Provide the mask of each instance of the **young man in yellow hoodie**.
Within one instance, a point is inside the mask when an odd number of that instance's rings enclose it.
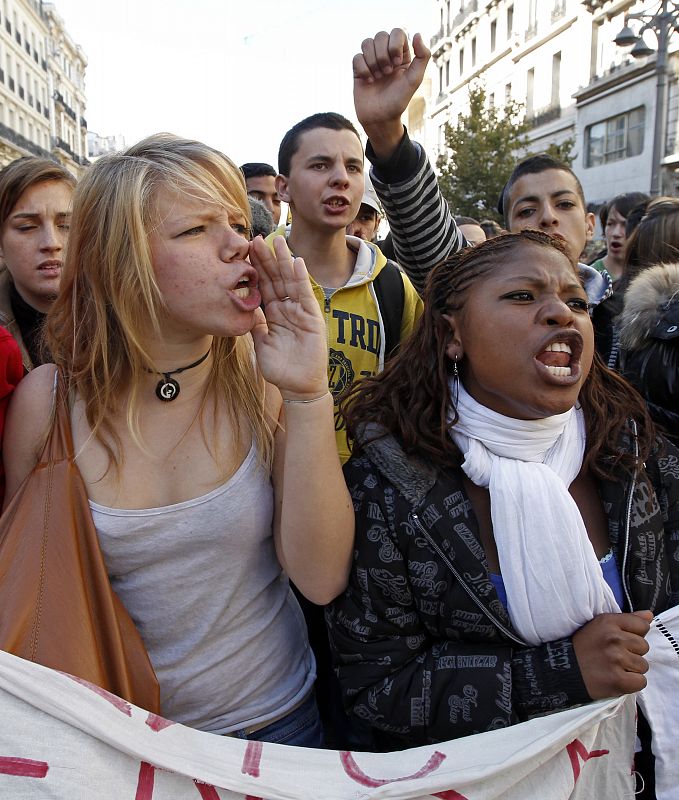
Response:
[[[293,255],[303,257],[310,275],[315,295],[324,314],[328,335],[328,368],[329,386],[335,402],[338,451],[343,463],[349,455],[343,422],[336,406],[355,380],[380,372],[391,350],[410,333],[422,310],[422,301],[406,275],[392,262],[388,262],[377,246],[346,234],[345,229],[356,217],[364,192],[364,155],[359,135],[351,123],[341,115],[329,112],[314,115],[299,122],[284,137],[279,150],[279,174],[275,182],[279,196],[291,207],[292,223],[288,230],[280,229],[269,237],[268,242],[285,231]]]

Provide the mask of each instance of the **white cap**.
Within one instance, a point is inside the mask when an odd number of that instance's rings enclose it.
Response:
[[[382,215],[382,210],[376,193],[370,179],[368,171],[364,171],[364,178],[365,183],[364,190],[364,194],[361,203],[363,205],[367,205],[376,211],[378,215]]]

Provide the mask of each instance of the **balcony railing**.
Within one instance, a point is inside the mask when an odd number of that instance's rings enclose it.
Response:
[[[72,158],[74,162],[83,166],[88,166],[90,162],[84,156],[78,156],[67,142],[58,137],[52,137],[52,146],[60,149],[66,153]]]
[[[553,105],[536,111],[530,115],[526,114],[526,121],[530,128],[535,128],[552,121],[561,118],[561,107],[558,105]]]
[[[4,124],[0,122],[0,136],[34,155],[43,158],[49,158],[50,154],[45,150]]]

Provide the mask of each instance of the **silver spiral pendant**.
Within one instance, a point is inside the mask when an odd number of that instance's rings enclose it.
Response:
[[[158,383],[155,390],[156,395],[160,401],[168,402],[174,400],[178,395],[180,391],[180,387],[177,381],[169,377],[163,377]]]

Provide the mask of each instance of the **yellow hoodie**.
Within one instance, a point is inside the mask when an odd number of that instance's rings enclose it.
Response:
[[[384,326],[375,291],[372,283],[387,263],[387,259],[375,245],[347,235],[347,246],[357,253],[354,272],[345,285],[339,288],[325,290],[310,276],[314,294],[324,315],[328,344],[328,381],[335,405],[335,424],[337,447],[343,464],[350,456],[344,422],[338,410],[338,403],[355,381],[363,377],[377,374],[385,365],[385,343]],[[410,334],[423,309],[422,301],[406,275],[401,273],[404,285],[404,306],[401,324],[401,341]],[[265,239],[271,248],[274,237],[285,232],[282,227]]]

